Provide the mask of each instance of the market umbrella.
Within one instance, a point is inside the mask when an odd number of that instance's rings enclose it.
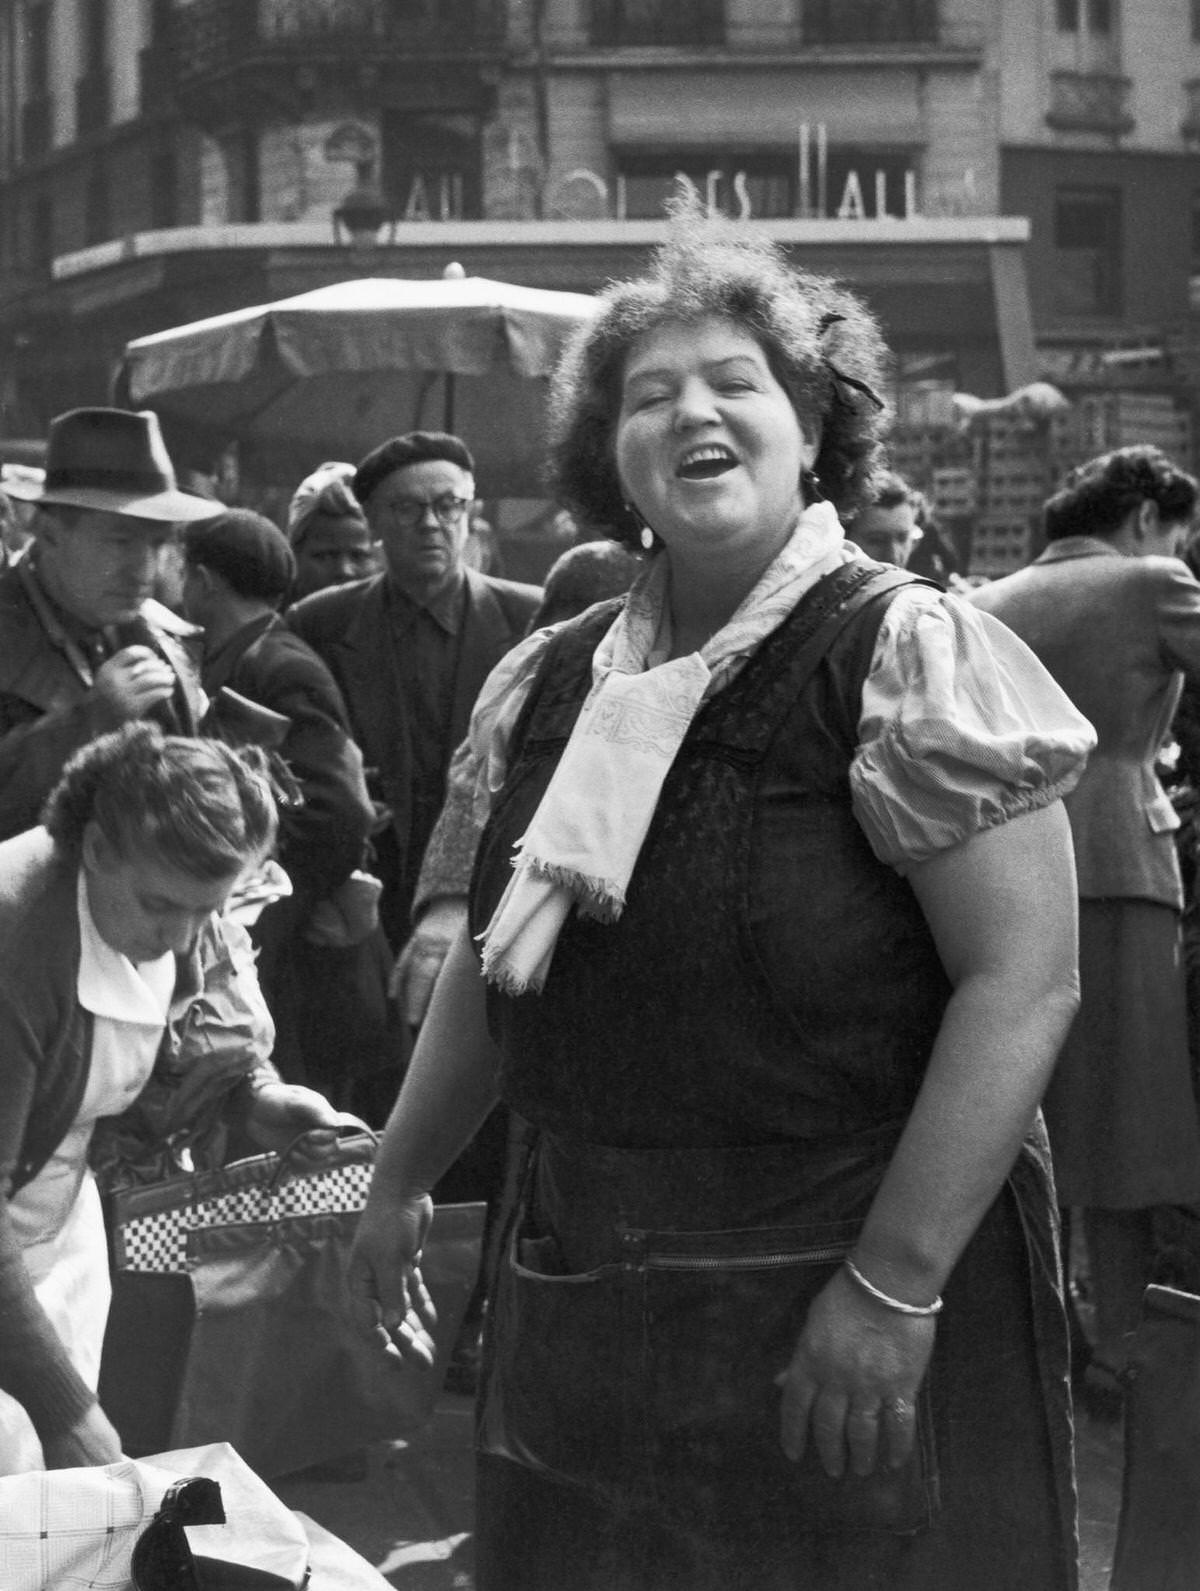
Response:
[[[448,429],[462,435],[476,457],[478,487],[483,496],[539,496],[548,379],[569,333],[596,313],[596,300],[586,295],[545,290],[454,274],[431,280],[375,278],[341,282],[267,305],[242,309],[133,340],[126,346],[114,387],[118,403],[156,410],[171,429],[302,451],[310,468],[330,457],[357,460],[381,441],[412,429]]]

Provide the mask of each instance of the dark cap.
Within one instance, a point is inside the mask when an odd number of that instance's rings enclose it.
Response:
[[[365,506],[370,496],[386,478],[397,470],[426,461],[446,460],[474,475],[474,459],[461,439],[448,433],[415,431],[389,440],[370,452],[358,465],[353,482],[354,493],[360,504]]]
[[[189,525],[185,532],[185,550],[187,563],[205,567],[222,576],[239,596],[276,603],[287,594],[295,575],[295,558],[286,536],[269,518],[250,509],[235,508],[219,513],[216,517]]]

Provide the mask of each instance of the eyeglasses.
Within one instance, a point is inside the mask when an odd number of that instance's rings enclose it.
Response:
[[[450,528],[460,521],[470,506],[472,500],[459,497],[452,493],[444,493],[431,501],[405,496],[386,500],[381,506],[394,521],[405,528],[415,527],[423,521],[430,508],[438,522],[445,528]]]

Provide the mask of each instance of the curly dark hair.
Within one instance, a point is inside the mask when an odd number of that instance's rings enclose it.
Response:
[[[628,506],[617,471],[614,442],[625,364],[637,339],[662,324],[722,317],[756,338],[807,434],[821,439],[814,467],[822,493],[846,516],[869,496],[889,416],[873,396],[883,377],[888,352],[873,315],[860,300],[834,280],[790,266],[778,246],[742,225],[703,213],[696,195],[683,193],[673,201],[669,234],[644,277],[608,285],[600,296],[601,312],[569,342],[552,381],[549,424],[551,484],[560,501],[579,521],[618,540],[637,546],[642,523]]]
[[[124,858],[144,854],[205,882],[221,879],[264,856],[275,842],[277,809],[264,755],[256,748],[235,749],[213,739],[164,735],[155,723],[135,721],[88,744],[70,760],[43,810],[42,820],[61,854],[75,862],[80,858],[87,824],[94,821],[110,845]]]
[[[1127,446],[1098,456],[1069,472],[1063,485],[1045,504],[1042,517],[1047,542],[1074,536],[1106,537],[1116,533],[1130,513],[1147,500],[1154,502],[1163,521],[1173,524],[1191,518],[1195,511],[1200,484],[1197,479],[1174,464],[1167,454],[1151,444]]]

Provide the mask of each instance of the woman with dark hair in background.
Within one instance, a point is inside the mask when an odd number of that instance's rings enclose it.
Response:
[[[474,869],[470,926],[450,952],[384,1142],[349,1277],[360,1321],[391,1353],[427,1355],[429,1311],[418,1266],[434,1182],[499,1096],[533,1129],[532,1155],[507,1218],[486,1328],[478,1428],[477,1581],[481,1591],[880,1587],[1071,1588],[1076,1581],[1071,1439],[1051,1202],[1036,1108],[1074,1007],[1075,887],[1062,794],[1079,775],[1091,732],[1025,648],[968,607],[847,547],[839,519],[868,495],[884,420],[874,391],[886,351],[861,302],[829,281],[793,270],[758,236],[683,215],[647,278],[610,287],[557,375],[554,456],[561,499],[583,524],[606,524],[652,554],[628,596],[531,638],[492,673],[472,725],[480,801],[491,811]]]
[[[1045,1108],[1060,1204],[1082,1212],[1095,1317],[1092,1351],[1076,1355],[1075,1377],[1098,1410],[1119,1411],[1127,1335],[1138,1325],[1145,1286],[1152,1279],[1154,1207],[1200,1200],[1200,1130],[1189,1071],[1184,975],[1180,952],[1181,879],[1173,835],[1180,822],[1154,771],[1185,677],[1200,682],[1200,585],[1180,557],[1196,516],[1197,482],[1154,446],[1142,445],[1109,452],[1077,468],[1045,506],[1046,549],[1032,565],[973,593],[973,603],[1004,621],[1031,647],[1097,732],[1098,750],[1068,802],[1079,883],[1081,1005],[1046,1096]]]
[[[46,808],[45,823],[0,846],[0,1473],[113,1462],[122,1444],[95,1394],[109,1298],[108,1246],[89,1154],[163,1154],[168,1140],[215,1132],[221,1122],[244,1129],[261,1147],[282,1150],[304,1133],[295,1155],[314,1164],[333,1147],[337,1116],[319,1093],[283,1084],[269,1061],[272,1026],[258,992],[248,941],[220,912],[241,878],[261,861],[275,840],[275,797],[265,776],[219,742],[166,736],[142,722],[96,740],[71,760]],[[220,1017],[226,1043],[193,1042],[193,1012],[207,1025]],[[105,1144],[103,1151],[92,1139],[100,1118]]]

